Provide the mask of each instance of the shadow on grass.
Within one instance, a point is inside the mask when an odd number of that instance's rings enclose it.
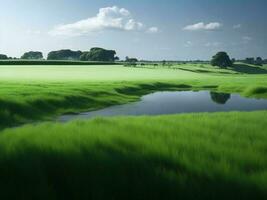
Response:
[[[196,200],[213,199],[219,200],[224,199],[266,199],[267,193],[259,190],[256,186],[251,185],[241,180],[235,180],[231,177],[223,177],[207,172],[207,175],[191,170],[177,161],[158,155],[140,153],[139,147],[122,141],[115,142],[111,145],[100,143],[90,147],[83,147],[77,146],[77,151],[60,151],[53,148],[40,148],[24,144],[23,148],[19,148],[11,154],[3,155],[3,151],[0,146],[0,198],[3,199],[60,199],[64,200],[73,199],[85,200],[89,199],[144,200],[151,199],[155,200],[160,199],[192,199]]]
[[[218,74],[234,74],[232,72],[220,71],[213,71],[198,69],[190,69],[180,68],[176,68],[184,71],[187,71],[197,73],[203,73]]]
[[[157,82],[159,83],[149,84],[140,84],[136,86],[128,86],[115,89],[116,91],[116,92],[127,95],[142,95],[150,93],[156,91],[163,91],[182,90],[188,90],[192,88],[192,86],[184,84],[175,84],[163,83]]]
[[[267,70],[259,67],[260,66],[252,66],[244,64],[234,64],[233,69],[235,71],[240,73],[251,74],[267,74]]]
[[[120,103],[115,100],[112,100],[112,96],[117,95],[109,93],[110,99],[102,99],[101,101],[92,97],[94,95],[82,96],[67,96],[60,98],[50,98],[38,99],[24,103],[20,103],[20,102],[0,100],[0,129],[8,127],[17,126],[26,123],[34,121],[42,120],[46,117],[54,115],[61,110],[63,111],[79,109],[79,110],[96,108],[99,107],[104,107]],[[106,95],[106,93],[103,94]]]

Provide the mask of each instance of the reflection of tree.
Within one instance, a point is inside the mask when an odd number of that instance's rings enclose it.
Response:
[[[227,101],[231,98],[231,94],[225,93],[210,92],[211,99],[216,103],[221,104],[226,104]]]

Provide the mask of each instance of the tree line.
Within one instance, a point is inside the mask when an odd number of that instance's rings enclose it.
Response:
[[[61,61],[93,61],[112,62],[120,60],[116,55],[116,50],[108,50],[103,48],[95,47],[90,49],[90,51],[74,51],[69,49],[65,49],[56,51],[52,51],[48,53],[47,60],[56,61],[56,60]],[[260,65],[267,64],[267,59],[264,60],[260,57],[255,58],[251,57],[244,60],[235,60],[233,57],[232,60],[226,52],[219,52],[211,58],[210,65],[217,66],[223,68],[230,67],[236,62],[242,62],[247,64]],[[30,51],[23,54],[20,59],[27,60],[44,60],[43,53],[38,51]],[[139,59],[133,58],[129,58],[128,55],[125,59],[125,65],[130,66],[135,66]],[[0,53],[0,60],[16,59],[18,58],[12,58]],[[208,62],[210,61],[191,61],[196,63],[204,62]],[[163,65],[167,64],[165,60],[161,62]]]
[[[69,49],[65,49],[56,51],[52,51],[48,53],[47,60],[61,60],[88,61],[96,61],[113,62],[120,59],[116,56],[116,51],[114,50],[107,50],[103,48],[95,47],[96,48],[91,48],[90,51],[84,51],[86,52],[78,51],[73,51]],[[31,51],[23,54],[20,59],[27,60],[42,60],[44,59],[43,54],[42,52],[36,51]],[[0,60],[15,59],[3,54],[0,54]]]

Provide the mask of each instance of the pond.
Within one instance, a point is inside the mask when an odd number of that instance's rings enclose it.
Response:
[[[213,92],[203,91],[198,92],[188,91],[184,91],[180,92],[158,92],[143,96],[139,102],[130,103],[123,105],[112,106],[110,107],[95,111],[82,113],[74,115],[64,115],[59,117],[58,121],[62,122],[66,122],[75,119],[84,119],[96,117],[101,116],[123,116],[127,115],[129,116],[152,115],[177,114],[180,113],[205,112],[235,111],[246,111],[267,110],[267,100],[263,99],[246,98],[241,96],[237,94],[230,94]]]

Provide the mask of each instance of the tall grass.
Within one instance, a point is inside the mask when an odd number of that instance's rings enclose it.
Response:
[[[129,117],[105,119],[101,118],[90,121],[76,121],[65,124],[48,123],[14,129],[6,130],[0,135],[0,199],[7,199],[136,199],[217,199],[267,199],[267,160],[266,155],[267,125],[267,112],[253,112],[248,113],[193,114],[186,115],[151,117]]]

